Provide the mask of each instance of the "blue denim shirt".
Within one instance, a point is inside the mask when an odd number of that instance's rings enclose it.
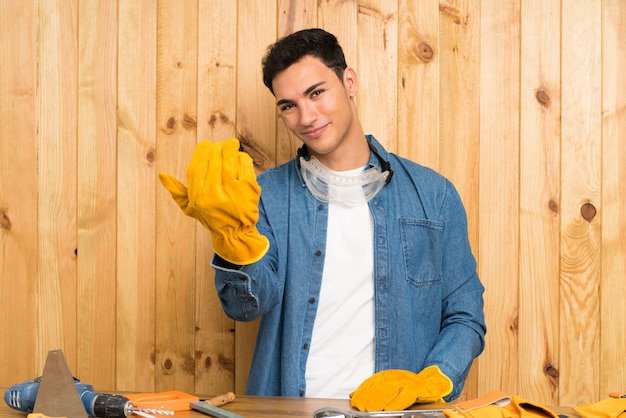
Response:
[[[468,242],[466,216],[461,200],[452,184],[434,171],[385,151],[371,135],[366,137],[384,159],[390,161],[394,174],[392,179],[369,204],[374,228],[375,332],[375,371],[395,368],[417,372],[434,363],[452,380],[455,389],[445,400],[452,400],[459,396],[473,359],[482,352],[484,345],[483,287],[476,273],[476,264]],[[306,189],[295,159],[258,175],[258,181],[262,188],[257,229],[271,241],[268,253],[259,262],[236,269],[216,256],[211,263],[216,270],[215,283],[225,313],[235,320],[250,321],[262,316],[246,391],[250,395],[279,396],[306,396],[305,371],[322,278],[327,234],[328,205],[315,199]],[[380,167],[380,161],[372,154],[369,165]]]

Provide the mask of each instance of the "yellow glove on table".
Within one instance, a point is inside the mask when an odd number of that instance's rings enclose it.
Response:
[[[246,153],[239,151],[239,142],[235,137],[222,142],[201,141],[197,146],[187,170],[187,187],[168,173],[158,173],[162,183],[185,214],[196,219],[204,226],[211,231],[214,250],[216,254],[231,263],[241,265],[250,264],[262,259],[269,247],[269,240],[258,232],[256,225],[259,216],[258,205],[261,190],[256,180],[252,158]]]
[[[427,367],[417,374],[406,370],[398,370],[394,369],[381,371],[368,378],[351,395],[351,405],[361,411],[403,410],[416,403],[443,402],[443,397],[451,393],[453,386],[452,381],[435,365]]]
[[[452,409],[444,409],[443,413],[448,418],[559,418],[555,413],[544,406],[538,403],[527,400],[514,395],[510,396],[500,391],[496,390],[484,395],[478,398],[454,404]]]
[[[616,399],[610,398],[598,402],[577,406],[573,409],[584,418],[626,418],[626,398],[620,398]]]

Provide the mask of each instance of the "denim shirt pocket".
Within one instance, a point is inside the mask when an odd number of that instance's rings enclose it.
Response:
[[[404,262],[407,282],[413,286],[418,287],[432,286],[441,284],[442,280],[442,267],[443,251],[442,246],[444,224],[443,222],[424,219],[416,219],[400,218],[400,229]]]

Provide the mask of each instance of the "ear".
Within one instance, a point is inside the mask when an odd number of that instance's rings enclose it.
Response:
[[[358,81],[356,71],[351,67],[347,67],[344,71],[343,78],[343,82],[347,92],[351,98],[355,97],[358,91]]]

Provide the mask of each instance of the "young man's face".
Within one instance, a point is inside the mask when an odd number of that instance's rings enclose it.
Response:
[[[306,56],[275,77],[272,84],[280,116],[289,130],[305,143],[311,156],[315,156],[323,163],[328,163],[347,153],[353,141],[362,141],[363,137],[353,100],[358,88],[355,72],[349,67],[344,73],[343,80],[339,79],[334,71],[326,66],[321,60],[311,56]],[[332,163],[327,165],[332,168]]]

